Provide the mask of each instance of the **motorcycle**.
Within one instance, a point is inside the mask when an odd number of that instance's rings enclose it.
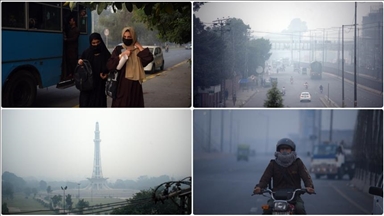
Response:
[[[303,194],[308,192],[305,188],[297,189],[294,190],[292,189],[281,190],[273,192],[273,191],[267,188],[262,191],[259,195],[261,195],[265,196],[264,193],[269,193],[271,198],[273,199],[273,203],[271,206],[267,204],[263,205],[262,208],[264,210],[269,210],[271,207],[272,213],[272,214],[287,215],[294,214],[295,212],[295,205],[293,201],[296,196],[296,194]],[[251,194],[253,195],[251,196],[255,195],[257,194]]]
[[[308,89],[308,84],[304,84],[306,89]]]
[[[289,81],[292,83],[290,84],[293,84],[293,80]]]
[[[285,90],[282,90],[281,92],[284,97],[285,94]]]

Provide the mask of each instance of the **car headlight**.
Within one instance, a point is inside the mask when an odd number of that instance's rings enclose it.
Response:
[[[283,202],[275,202],[274,205],[274,210],[279,211],[285,211],[287,208],[287,203]]]

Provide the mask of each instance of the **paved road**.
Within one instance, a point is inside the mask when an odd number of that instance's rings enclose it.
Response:
[[[309,108],[324,107],[329,104],[324,104],[324,102],[334,102],[334,107],[342,107],[342,84],[341,79],[333,75],[326,73],[323,74],[323,78],[320,80],[314,80],[310,79],[309,75],[303,75],[293,71],[292,67],[288,67],[286,72],[272,73],[269,76],[278,78],[278,87],[281,91],[284,85],[286,89],[286,95],[282,97],[284,99],[283,103],[285,107],[307,107]],[[383,96],[376,91],[359,85],[357,89],[357,107],[383,107]],[[263,107],[264,102],[267,98],[267,92],[270,88],[264,88],[260,87],[256,88],[255,92],[243,107]],[[345,80],[344,85],[344,103],[345,107],[354,107],[354,85],[349,81]],[[309,91],[312,97],[312,102],[300,102],[299,99],[300,93],[304,91]],[[322,84],[324,88],[323,93],[320,93],[319,88]],[[290,79],[291,75],[294,79],[294,83],[290,84]],[[308,90],[304,87],[304,82],[308,82]]]
[[[268,198],[261,196],[251,196],[253,188],[259,180],[269,161],[273,157],[273,153],[267,154],[260,154],[251,158],[249,162],[241,161],[237,162],[234,155],[228,155],[212,154],[211,157],[207,156],[203,157],[197,153],[194,157],[193,167],[194,185],[193,205],[194,207],[193,212],[195,215],[200,214],[262,214],[261,205],[265,204]],[[367,193],[358,190],[351,186],[347,176],[342,180],[329,180],[325,178],[319,179],[313,179],[317,195],[310,195],[306,194],[302,195],[305,205],[308,214],[370,214],[373,203],[373,197]],[[304,156],[300,156],[308,168],[309,165],[309,158]]]

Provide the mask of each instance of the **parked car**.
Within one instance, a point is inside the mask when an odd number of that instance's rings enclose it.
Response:
[[[376,185],[369,188],[369,193],[373,195],[374,195],[373,200],[373,205],[372,214],[377,214],[382,215],[383,213],[383,174],[381,174]]]
[[[152,73],[154,73],[156,69],[164,70],[164,59],[163,52],[160,46],[142,46],[145,48],[149,48],[150,52],[153,54],[154,58],[155,59],[144,68],[144,71]]]
[[[191,44],[187,44],[185,47],[185,49],[192,49],[192,45]]]
[[[311,99],[311,96],[309,92],[301,92],[300,98],[300,102],[305,101],[309,101],[310,103]]]

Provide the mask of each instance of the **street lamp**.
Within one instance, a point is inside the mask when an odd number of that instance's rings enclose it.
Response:
[[[61,188],[63,191],[64,195],[63,199],[64,199],[63,205],[64,209],[64,215],[65,213],[65,202],[66,204],[65,199],[65,191],[67,188],[67,186],[63,187],[65,188],[61,187]]]
[[[80,199],[80,183],[78,183],[78,199]]]

